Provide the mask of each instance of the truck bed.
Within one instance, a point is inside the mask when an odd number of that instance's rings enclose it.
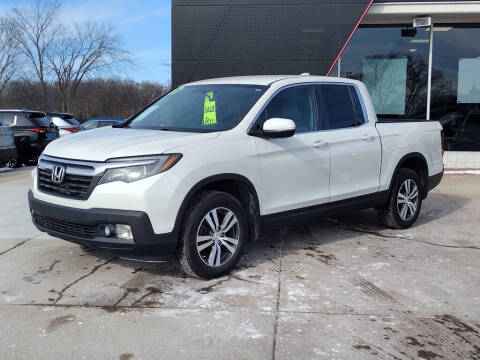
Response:
[[[382,162],[380,176],[380,191],[388,189],[397,164],[399,164],[404,157],[414,154],[421,154],[427,164],[429,177],[439,174],[443,171],[443,159],[441,149],[441,135],[442,127],[440,123],[436,121],[409,119],[411,120],[383,119],[376,122],[376,127],[381,139],[382,149]]]

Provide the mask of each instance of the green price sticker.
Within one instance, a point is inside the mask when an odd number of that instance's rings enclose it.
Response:
[[[202,126],[203,125],[205,126],[217,124],[216,115],[216,104],[214,99],[213,98],[213,91],[212,91],[205,93],[204,108],[204,113]]]

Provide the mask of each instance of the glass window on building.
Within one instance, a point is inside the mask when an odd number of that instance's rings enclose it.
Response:
[[[428,79],[429,45],[429,32],[423,28],[415,29],[408,26],[394,25],[396,26],[365,26],[358,29],[341,58],[340,67],[340,76],[359,80],[365,83],[370,92],[379,119],[426,119]]]
[[[432,75],[431,120],[437,120],[443,125],[446,143],[446,150],[453,151],[480,151],[480,39],[480,25],[442,25],[434,25]]]

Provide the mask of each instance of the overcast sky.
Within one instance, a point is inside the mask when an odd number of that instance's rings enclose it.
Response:
[[[105,22],[113,25],[117,34],[122,38],[124,47],[133,53],[137,66],[133,69],[127,71],[121,76],[139,81],[144,80],[166,82],[170,81],[170,69],[167,65],[171,62],[171,0],[63,0],[62,11],[62,16],[66,22],[72,22],[86,20]],[[0,14],[4,14],[11,7],[29,3],[29,0],[0,0]]]

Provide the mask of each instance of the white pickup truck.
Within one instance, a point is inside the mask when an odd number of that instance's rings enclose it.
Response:
[[[348,79],[311,76],[252,76],[207,80],[183,85],[157,100],[122,124],[65,137],[48,144],[33,173],[29,200],[33,221],[40,230],[72,242],[113,250],[126,256],[141,253],[175,256],[187,274],[206,279],[220,276],[230,271],[240,258],[247,242],[257,238],[263,225],[283,223],[299,216],[318,216],[338,211],[376,208],[386,226],[394,228],[407,228],[415,222],[427,193],[440,182],[443,174],[442,126],[436,121],[378,122],[368,91],[363,83]]]

